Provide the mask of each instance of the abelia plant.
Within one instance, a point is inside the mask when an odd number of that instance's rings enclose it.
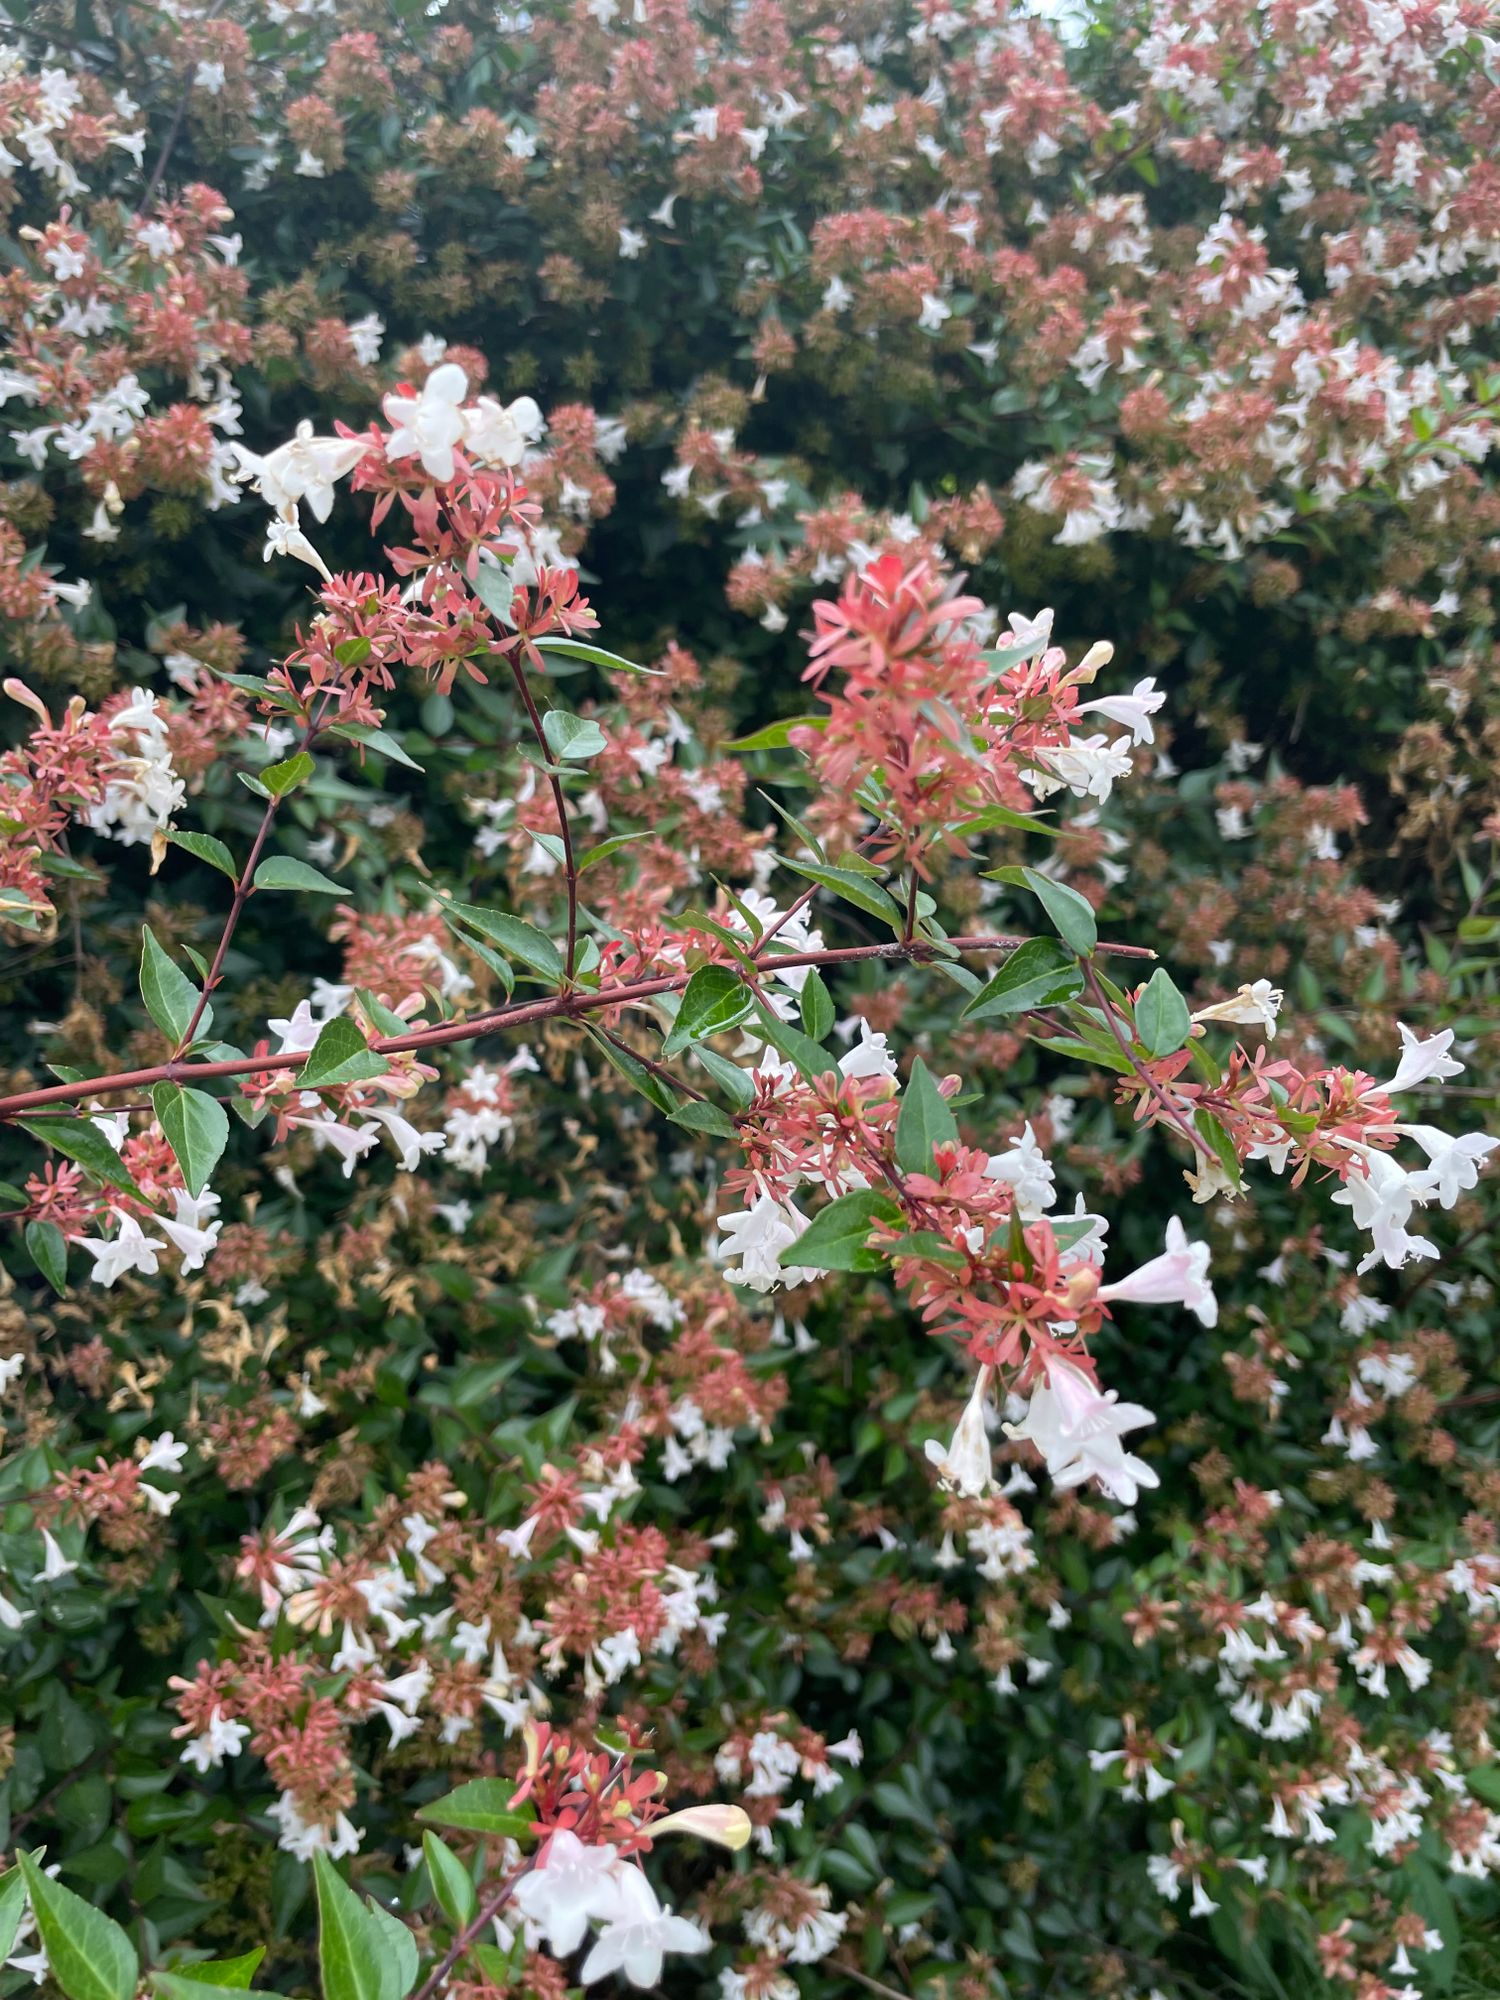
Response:
[[[555,1995],[605,1981],[723,1995],[1341,1992],[1378,2000],[1452,1990],[1493,1921],[1500,1801],[1486,1705],[1497,1632],[1491,1216],[1496,794],[1491,680],[1489,49],[1482,9],[1095,9],[1074,40],[1004,9],[759,10],[735,31],[693,6],[289,10],[231,3],[205,15],[26,11],[0,73],[0,195],[9,216],[0,595],[8,715],[0,862],[8,1005],[0,1640],[6,1650],[0,1937],[13,1972],[90,2000],[236,1983],[370,1997]],[[740,1851],[714,1866],[672,1831]]]

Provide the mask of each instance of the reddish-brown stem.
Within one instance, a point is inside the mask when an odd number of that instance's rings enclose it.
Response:
[[[552,1019],[637,1004],[685,988],[692,973],[683,972],[594,992],[576,989],[456,1022],[447,1022],[374,1041],[369,1045],[379,1054],[417,1053]],[[308,1059],[308,1050],[201,1062],[177,1061],[39,1088],[0,1099],[0,1120],[9,1120],[49,1106],[74,1103],[124,1090],[139,1091],[159,1082],[198,1083],[253,1073],[300,1069]],[[957,936],[940,945],[924,939],[779,955],[767,963],[775,967],[823,967],[872,961],[924,961],[943,955],[945,948],[969,954],[1009,951],[1030,940],[1024,936]],[[1150,948],[1103,942],[1096,947],[1099,953],[1136,960],[1155,959]]]
[[[413,2000],[432,2000],[432,1996],[440,1990],[453,1968],[491,1922],[511,1896],[516,1883],[533,1863],[529,1861],[509,1872],[495,1893],[482,1904],[469,1924],[463,1927],[413,1996]]]
[[[1086,985],[1125,1060],[1162,1111],[1187,1139],[1195,1151],[1211,1164],[1217,1162],[1217,1155],[1190,1124],[1179,1107],[1135,1056],[1119,1025],[1118,1019],[1091,966],[1085,961],[1081,961],[1081,968]]]
[[[253,891],[253,878],[282,796],[273,794],[268,800],[244,867],[236,882],[232,903],[201,993],[186,1029],[174,1052],[174,1060],[192,1045],[212,994],[218,983],[228,948],[246,904]],[[331,701],[331,696],[325,699],[317,716],[309,718],[295,754],[307,753],[317,738]]]
[[[544,763],[559,823],[566,871],[567,929],[565,960],[566,976],[570,982],[575,972],[578,904],[578,872],[575,860],[566,802],[560,780],[551,768],[551,755],[546,739],[541,716],[526,678],[524,667],[516,656],[508,655],[508,661],[518,692],[525,707]]]

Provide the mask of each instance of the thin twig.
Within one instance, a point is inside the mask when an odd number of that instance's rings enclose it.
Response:
[[[560,780],[553,769],[541,717],[521,663],[517,657],[509,655],[509,663],[516,686],[527,712],[545,767],[560,827],[566,873],[567,910],[566,975],[570,983],[575,972],[578,905],[578,874],[571,836],[567,806]]]
[[[516,1883],[534,1864],[529,1861],[515,1869],[505,1878],[494,1896],[481,1906],[470,1923],[461,1930],[415,1994],[412,2000],[429,2000],[445,1981],[455,1965],[510,1898]]]
[[[575,1018],[593,1012],[635,1005],[684,989],[692,974],[683,972],[594,992],[577,989],[532,1002],[515,1004],[475,1017],[377,1039],[368,1045],[379,1055],[421,1052],[559,1018]],[[188,1085],[244,1075],[301,1069],[312,1052],[301,1050],[201,1062],[177,1061],[38,1088],[0,1099],[0,1122],[48,1107],[74,1103],[124,1090],[139,1091],[164,1080]],[[951,938],[940,945],[924,939],[780,955],[773,961],[775,968],[822,967],[874,961],[927,962],[952,950],[964,955],[1010,951],[1031,940],[1018,934]],[[1096,951],[1141,961],[1155,958],[1149,948],[1101,942]]]
[[[1197,1152],[1211,1164],[1217,1163],[1218,1155],[1188,1121],[1180,1108],[1135,1056],[1120,1027],[1117,1017],[1092,968],[1086,961],[1080,961],[1080,967],[1087,987],[1131,1071],[1144,1085],[1161,1110],[1178,1128]]]

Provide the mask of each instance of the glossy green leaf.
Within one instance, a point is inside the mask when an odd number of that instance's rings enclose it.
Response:
[[[968,1019],[1013,1014],[1065,1002],[1080,994],[1084,983],[1073,954],[1054,938],[1039,938],[1023,942],[1009,955],[989,981],[972,998],[962,1011]]]
[[[987,872],[984,879],[1002,881],[1028,889],[1036,895],[1059,934],[1077,955],[1087,958],[1097,946],[1097,926],[1093,909],[1079,892],[1065,885],[1057,883],[1030,867],[1007,867]]]
[[[477,1899],[472,1879],[460,1859],[436,1833],[427,1830],[422,1837],[423,1853],[434,1894],[439,1906],[456,1928],[461,1928],[469,1923],[475,1914]]]
[[[728,967],[710,965],[700,967],[692,976],[684,992],[671,1030],[664,1044],[664,1053],[671,1055],[694,1041],[719,1033],[745,1019],[754,1007],[753,996],[738,975]]]
[[[597,723],[555,707],[543,715],[543,735],[548,749],[555,761],[584,762],[598,755],[608,747],[604,733]]]
[[[510,1805],[516,1786],[505,1779],[485,1778],[471,1781],[418,1811],[416,1818],[431,1825],[519,1839],[523,1839],[531,1829],[530,1812],[517,1812]]]
[[[564,960],[552,940],[530,923],[512,915],[469,904],[450,903],[444,905],[445,914],[461,922],[495,944],[510,957],[547,979],[560,982],[565,972]]]
[[[901,1209],[891,1197],[870,1189],[841,1196],[817,1214],[799,1241],[783,1254],[783,1263],[792,1267],[863,1273],[880,1271],[888,1260],[882,1252],[868,1247],[872,1230],[877,1221],[899,1229],[903,1220]]]
[[[252,882],[256,890],[293,890],[321,894],[346,895],[350,893],[347,887],[334,881],[306,863],[288,856],[273,856],[260,863]]]
[[[212,836],[190,832],[174,831],[167,832],[169,842],[219,870],[232,880],[238,881],[238,872],[230,851],[224,842]]]
[[[26,1905],[26,1883],[19,1867],[13,1867],[0,1876],[0,1965],[8,1959],[14,1947],[16,1936]]]
[[[37,1268],[59,1295],[65,1294],[68,1251],[66,1238],[56,1224],[43,1219],[33,1219],[26,1224],[24,1238],[27,1249]]]
[[[181,1975],[196,1984],[207,1984],[223,1988],[250,1989],[255,1973],[265,1956],[266,1946],[258,1945],[235,1957],[197,1961],[181,1970]]]
[[[176,1047],[183,1042],[201,996],[200,990],[173,961],[148,928],[142,927],[142,955],[139,978],[141,994],[150,1017]],[[208,1033],[212,1016],[211,1007],[205,1007],[198,1025],[201,1033]]]
[[[315,1852],[313,1862],[319,1921],[319,1957],[323,2000],[404,2000],[417,1980],[418,1958],[415,1942],[408,1928],[375,1904],[368,1903],[344,1882],[326,1853]]]
[[[45,1874],[32,1856],[21,1850],[16,1856],[54,1979],[67,2000],[131,2000],[139,1975],[139,1959],[127,1933],[105,1913]]]
[[[307,752],[299,752],[289,758],[265,767],[256,774],[261,787],[273,798],[284,797],[304,783],[312,776],[316,768],[314,760]]]
[[[364,1035],[353,1021],[343,1016],[336,1016],[325,1023],[299,1074],[300,1083],[306,1088],[319,1088],[370,1080],[386,1073],[389,1066],[386,1059],[369,1048]]]
[[[738,1138],[738,1128],[723,1110],[710,1102],[693,1100],[683,1105],[671,1114],[672,1121],[685,1129],[732,1140]]]
[[[826,730],[828,719],[826,715],[809,715],[776,721],[746,736],[728,741],[724,746],[727,751],[748,752],[789,747],[792,732],[800,729]]]
[[[822,865],[784,857],[783,865],[883,923],[899,935],[903,921],[902,912],[890,894],[876,882],[851,868]]]
[[[515,591],[515,584],[508,569],[498,564],[480,560],[470,586],[488,611],[503,624],[508,625]]]
[[[958,1136],[957,1121],[925,1063],[918,1057],[914,1061],[910,1078],[902,1093],[895,1135],[895,1149],[898,1164],[905,1173],[932,1173],[934,1146],[956,1143]]]
[[[1191,1031],[1191,1015],[1186,1001],[1164,968],[1157,968],[1134,1004],[1135,1035],[1151,1058],[1172,1054],[1184,1045]]]
[[[799,1008],[804,1029],[812,1040],[820,1043],[825,1040],[835,1024],[836,1014],[834,1004],[826,984],[817,968],[806,968],[806,976],[799,995]]]
[[[566,658],[582,660],[611,671],[623,671],[637,675],[660,676],[661,670],[644,666],[598,647],[576,640],[548,636],[535,642],[538,651],[545,655],[551,654]]]
[[[227,1145],[230,1125],[226,1111],[219,1101],[201,1090],[181,1087],[166,1080],[152,1087],[152,1103],[163,1132],[181,1169],[190,1195],[196,1198],[205,1188]]]
[[[97,1179],[126,1193],[139,1195],[140,1191],[107,1138],[89,1118],[38,1117],[16,1121],[32,1136],[49,1144],[59,1153],[83,1167]]]

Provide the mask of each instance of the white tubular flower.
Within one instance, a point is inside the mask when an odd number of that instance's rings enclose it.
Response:
[[[1009,1184],[1014,1191],[1016,1212],[1025,1223],[1039,1220],[1055,1199],[1054,1170],[1036,1140],[1031,1123],[1027,1121],[1020,1137],[1005,1151],[989,1158],[985,1170],[985,1179]]]
[[[1463,1064],[1448,1054],[1455,1036],[1453,1030],[1444,1030],[1425,1039],[1420,1038],[1404,1024],[1398,1024],[1402,1045],[1402,1053],[1397,1069],[1389,1081],[1376,1087],[1388,1095],[1414,1088],[1419,1083],[1430,1080],[1441,1081],[1461,1073]]]
[[[443,484],[452,480],[455,473],[454,448],[464,439],[466,424],[461,406],[469,388],[463,368],[446,361],[432,369],[419,393],[395,392],[383,398],[383,412],[393,429],[386,449],[391,460],[417,456],[430,477]]]
[[[543,1862],[519,1879],[512,1894],[512,1901],[546,1938],[556,1957],[566,1958],[580,1946],[591,1919],[608,1920],[621,1910],[617,1851],[612,1847],[589,1847],[566,1829],[551,1836]]]
[[[162,1240],[146,1236],[135,1218],[117,1210],[112,1210],[119,1223],[118,1234],[112,1239],[93,1239],[81,1236],[73,1239],[93,1257],[94,1261],[93,1279],[106,1287],[112,1287],[121,1276],[133,1270],[148,1276],[156,1275],[159,1267],[156,1253],[168,1247]]]
[[[486,464],[514,467],[520,464],[527,450],[539,440],[544,430],[544,419],[539,406],[531,396],[523,396],[504,406],[491,397],[481,396],[463,414],[465,446],[474,459]]]
[[[275,556],[286,555],[303,562],[314,569],[328,582],[332,582],[332,576],[321,556],[301,530],[293,508],[289,517],[275,516],[268,525],[262,559],[269,563]]]
[[[176,1214],[174,1220],[158,1215],[154,1221],[183,1257],[182,1274],[188,1275],[202,1268],[206,1258],[214,1248],[223,1225],[219,1219],[210,1219],[219,1205],[219,1197],[208,1190],[195,1200],[185,1189],[172,1190]]]
[[[235,442],[230,447],[239,462],[237,477],[258,492],[276,513],[287,517],[304,499],[319,522],[327,522],[332,508],[336,483],[354,469],[366,451],[366,440],[315,436],[310,421],[303,420],[289,442],[260,457]]]
[[[1478,1134],[1452,1137],[1433,1127],[1425,1125],[1402,1125],[1394,1128],[1414,1140],[1427,1155],[1430,1163],[1428,1171],[1439,1203],[1446,1210],[1454,1207],[1461,1194],[1477,1186],[1481,1164],[1500,1144],[1500,1138]]]
[[[1046,1380],[1034,1390],[1025,1418],[1018,1426],[1005,1425],[1008,1436],[1033,1442],[1042,1453],[1054,1483],[1065,1490],[1093,1478],[1108,1495],[1127,1507],[1135,1504],[1141,1488],[1154,1488],[1161,1482],[1150,1466],[1125,1451],[1120,1441],[1124,1432],[1155,1422],[1154,1413],[1142,1406],[1118,1403],[1115,1392],[1102,1393],[1081,1370],[1053,1356],[1046,1363]]]
[[[992,1371],[987,1365],[980,1368],[969,1400],[946,1450],[933,1438],[925,1443],[925,1457],[938,1469],[940,1486],[969,1498],[982,1498],[994,1488],[992,1456],[985,1416]]]
[[[1188,1243],[1180,1220],[1173,1216],[1166,1226],[1164,1253],[1116,1283],[1101,1287],[1097,1295],[1101,1302],[1119,1301],[1142,1304],[1180,1304],[1193,1311],[1207,1328],[1217,1324],[1218,1311],[1217,1300],[1208,1279],[1209,1247],[1205,1242]]]
[[[1130,775],[1132,767],[1129,749],[1122,739],[1111,740],[1102,734],[1086,738],[1073,736],[1067,744],[1035,749],[1031,754],[1040,768],[1022,771],[1020,775],[1039,799],[1044,799],[1065,788],[1078,797],[1093,797],[1102,803],[1109,798],[1115,781]]]
[[[794,1246],[810,1224],[793,1203],[780,1204],[768,1195],[762,1195],[743,1213],[718,1217],[718,1227],[725,1233],[721,1253],[726,1262],[739,1259],[738,1269],[726,1269],[724,1275],[730,1283],[747,1286],[758,1293],[767,1293],[780,1284],[791,1288],[826,1273],[815,1267],[783,1266],[782,1254]]]
[[[711,1939],[698,1925],[663,1908],[642,1869],[625,1864],[617,1870],[618,1909],[602,1929],[579,1974],[586,1986],[619,1971],[637,1988],[655,1987],[660,1980],[666,1952],[697,1953],[708,1949]]]
[[[1356,1168],[1331,1200],[1350,1209],[1357,1227],[1370,1232],[1374,1246],[1356,1268],[1360,1276],[1382,1260],[1389,1268],[1399,1269],[1413,1259],[1434,1258],[1438,1253],[1428,1241],[1410,1234],[1405,1226],[1415,1206],[1426,1204],[1438,1191],[1438,1182],[1432,1169],[1409,1173],[1386,1153],[1371,1150],[1358,1153]]]
[[[1262,1027],[1268,1041],[1275,1038],[1278,1014],[1285,998],[1282,990],[1273,987],[1268,979],[1260,979],[1251,984],[1241,984],[1235,996],[1195,1011],[1191,1017],[1194,1022],[1216,1021],[1230,1024]]]
[[[1138,682],[1129,695],[1102,696],[1078,706],[1077,714],[1099,713],[1129,729],[1133,743],[1155,742],[1154,731],[1150,718],[1164,706],[1166,695],[1155,688],[1154,676]]]
[[[208,1730],[186,1742],[179,1761],[190,1764],[201,1773],[222,1764],[226,1756],[238,1756],[252,1733],[244,1723],[223,1718],[220,1708],[216,1706],[211,1713]]]

